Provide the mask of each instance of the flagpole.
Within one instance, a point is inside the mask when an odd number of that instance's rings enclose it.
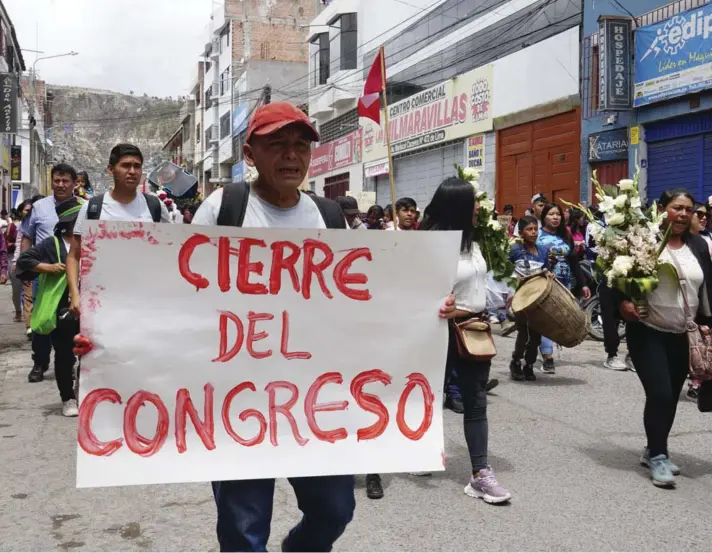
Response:
[[[389,165],[390,192],[394,230],[398,230],[398,223],[396,205],[394,173],[394,168],[392,156],[390,136],[390,128],[388,110],[386,83],[385,54],[384,46],[380,46],[379,50],[381,67],[382,88],[383,92],[384,114],[386,141]]]

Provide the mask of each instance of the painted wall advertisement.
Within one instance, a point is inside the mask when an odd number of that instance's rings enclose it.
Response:
[[[631,93],[632,89],[632,21],[628,19],[604,17],[599,20],[599,110],[613,110],[630,109],[632,105]]]
[[[360,163],[362,152],[361,128],[345,136],[315,148],[312,153],[312,159],[309,172],[309,177],[315,177],[356,163]]]
[[[635,52],[635,82],[634,103],[636,107],[671,98],[685,95],[712,87],[712,4],[707,6],[681,13],[659,23],[642,27],[636,31]]]
[[[484,134],[480,134],[473,136],[467,138],[466,145],[466,168],[473,169],[480,171],[484,168],[484,163],[485,147]]]
[[[389,106],[390,129],[392,154],[396,155],[420,149],[493,129],[491,98],[492,100],[493,66],[488,65],[471,71]],[[387,149],[385,139],[384,125],[379,126],[371,120],[362,118],[364,157],[365,162],[387,158]]]
[[[22,151],[21,146],[12,146],[10,150],[11,162],[11,180],[18,181],[21,179],[21,165]]]

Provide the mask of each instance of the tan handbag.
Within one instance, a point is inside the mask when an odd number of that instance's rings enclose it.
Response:
[[[463,322],[457,323],[453,322],[457,345],[458,354],[461,358],[479,361],[488,361],[495,357],[497,352],[489,323],[479,318],[472,318]]]
[[[671,251],[671,257],[678,273],[680,289],[682,294],[684,306],[684,312],[686,320],[686,328],[689,344],[689,369],[691,377],[700,380],[712,380],[712,336],[708,327],[700,327],[694,320],[694,316],[691,312],[689,305],[685,288],[681,283],[685,281],[684,274],[675,256]]]

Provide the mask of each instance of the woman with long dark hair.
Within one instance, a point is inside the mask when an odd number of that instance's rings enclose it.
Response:
[[[547,249],[551,269],[558,281],[574,293],[580,291],[586,299],[590,298],[591,293],[588,287],[583,285],[584,281],[573,239],[564,222],[564,212],[557,203],[549,203],[543,209],[541,215],[541,227],[537,244]],[[555,366],[553,356],[553,343],[548,337],[542,337],[540,350],[544,359],[542,370],[547,373],[555,374]]]
[[[648,313],[643,319],[631,299],[618,294],[620,315],[627,321],[626,334],[630,355],[645,392],[644,424],[647,440],[640,462],[649,467],[653,484],[659,487],[674,487],[679,468],[671,462],[668,449],[668,438],[674,422],[678,400],[689,370],[689,343],[686,331],[686,304],[698,325],[712,325],[712,261],[707,243],[701,236],[690,232],[694,201],[689,191],[679,188],[666,191],[660,196],[659,205],[668,213],[663,225],[671,230],[669,241],[659,259],[674,265],[678,274],[678,279],[664,271],[659,271],[659,283],[656,289],[647,295]]]
[[[455,323],[486,312],[486,282],[487,266],[476,241],[475,226],[478,206],[475,190],[471,183],[451,176],[441,183],[425,211],[420,230],[439,231],[458,231],[462,233],[460,258],[453,293],[455,297],[456,314]],[[446,377],[456,367],[464,409],[464,431],[471,462],[472,472],[464,493],[472,497],[481,498],[488,503],[502,503],[511,500],[511,494],[497,482],[494,472],[488,462],[487,384],[491,365],[491,361],[477,361],[459,356],[454,329],[451,324],[446,371]]]

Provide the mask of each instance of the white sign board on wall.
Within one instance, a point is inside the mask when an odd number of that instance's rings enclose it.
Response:
[[[452,288],[459,254],[459,235],[446,232],[382,233],[264,229],[91,221],[82,245],[82,331],[96,346],[82,361],[78,442],[77,485],[81,487],[382,472],[403,472],[443,470],[442,392],[447,343],[447,324],[438,317],[438,309]],[[125,271],[140,261],[140,271],[156,285],[137,289]],[[407,303],[408,315],[396,321],[383,313],[397,313]]]

